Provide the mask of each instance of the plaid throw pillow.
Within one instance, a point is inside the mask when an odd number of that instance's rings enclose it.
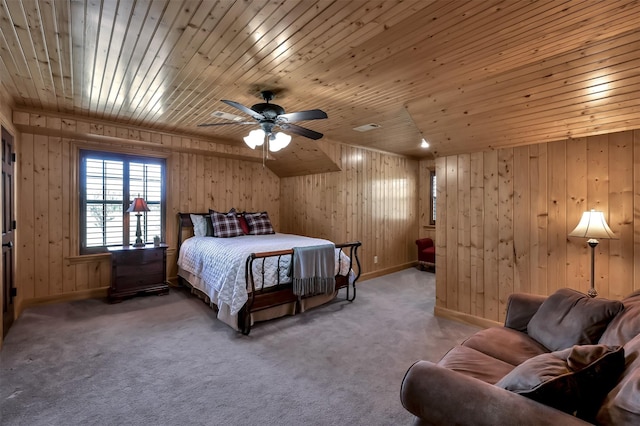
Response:
[[[244,216],[244,213],[238,212],[235,208],[231,208],[228,214],[232,214],[232,213],[236,214],[239,224],[241,227],[245,235],[249,235],[249,227]]]
[[[244,235],[235,213],[226,213],[228,214],[212,211],[210,213],[215,237],[226,238],[240,236]]]
[[[245,213],[244,216],[246,220],[249,227],[249,235],[257,235],[274,234],[275,232],[270,221],[268,214],[265,211],[260,213]]]

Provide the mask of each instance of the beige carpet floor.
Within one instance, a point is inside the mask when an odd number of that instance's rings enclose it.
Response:
[[[435,281],[433,273],[411,268],[359,283],[357,299],[352,303],[340,300],[299,315],[257,324],[249,336],[242,336],[215,319],[213,310],[184,290],[172,289],[169,295],[137,297],[112,306],[103,300],[87,300],[30,308],[13,324],[0,353],[0,425],[410,425],[413,417],[403,409],[399,400],[399,388],[405,372],[414,361],[421,359],[436,361],[452,346],[475,332],[477,328],[433,316]]]

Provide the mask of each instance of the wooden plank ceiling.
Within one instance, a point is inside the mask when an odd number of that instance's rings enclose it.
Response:
[[[302,122],[304,126],[323,133],[331,140],[418,157],[450,154],[640,128],[640,5],[635,1],[420,0],[416,1],[274,0],[87,0],[0,0],[0,79],[16,107],[84,116],[193,135],[237,145],[253,126],[234,125],[199,128],[198,123],[225,121],[210,115],[217,110],[247,117],[219,100],[228,99],[249,106],[259,102],[259,90],[272,89],[278,94],[274,101],[290,112],[318,108],[325,110],[330,119]],[[353,128],[372,122],[382,127],[368,132],[355,132]],[[432,144],[429,150],[419,148],[421,133]],[[294,145],[313,142],[300,136],[294,136]]]

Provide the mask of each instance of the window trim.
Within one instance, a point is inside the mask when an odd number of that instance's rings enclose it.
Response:
[[[100,159],[111,159],[119,161],[140,161],[146,163],[156,163],[162,165],[161,182],[161,194],[160,213],[161,223],[160,236],[162,241],[166,241],[166,231],[167,227],[166,212],[168,203],[167,192],[168,159],[166,155],[160,155],[150,152],[140,154],[139,150],[130,149],[114,150],[87,144],[88,145],[78,145],[73,149],[78,161],[75,161],[77,177],[74,181],[76,187],[73,211],[76,215],[75,223],[77,223],[74,246],[79,256],[90,256],[107,252],[105,246],[95,247],[83,247],[83,231],[85,224],[82,205],[86,204],[85,193],[86,177],[83,172],[83,159],[95,153]],[[123,195],[124,204],[131,202],[132,198],[127,188],[125,188]],[[129,214],[125,214],[123,224],[126,229],[130,229],[131,220]],[[124,245],[128,244],[129,234],[125,232],[123,240]],[[129,205],[123,205],[123,210],[127,209]],[[126,177],[129,171],[124,171]]]
[[[430,190],[429,195],[429,225],[434,226],[436,225],[435,211],[436,207],[436,196],[433,194],[436,194],[436,174],[435,170],[431,169],[429,171],[429,186]]]

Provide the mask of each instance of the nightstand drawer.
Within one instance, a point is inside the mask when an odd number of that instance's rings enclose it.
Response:
[[[123,297],[135,295],[139,293],[167,293],[169,289],[166,283],[166,252],[167,246],[163,244],[159,247],[150,246],[140,247],[132,247],[128,246],[113,248],[109,248],[112,256],[112,273],[111,286],[109,290],[109,301],[120,301]]]
[[[117,263],[119,268],[122,265],[136,265],[157,264],[158,262],[162,262],[164,255],[164,249],[154,249],[144,249],[124,251],[112,253],[113,261]]]

